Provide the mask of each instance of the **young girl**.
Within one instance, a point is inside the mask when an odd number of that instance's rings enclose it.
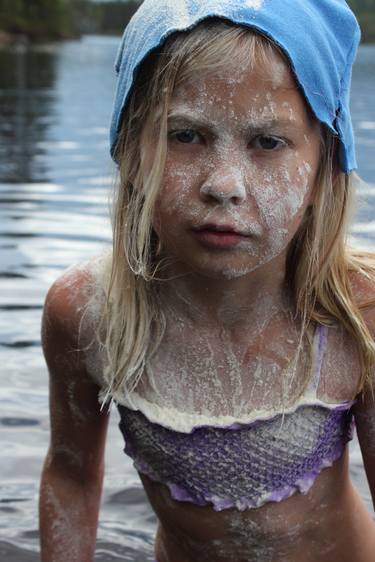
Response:
[[[116,65],[118,79],[111,133],[112,155],[119,166],[121,179],[113,207],[113,248],[110,253],[70,269],[50,288],[44,308],[43,348],[50,373],[51,441],[42,476],[40,506],[42,562],[88,562],[93,560],[103,473],[103,458],[109,406],[114,401],[121,416],[120,428],[159,523],[154,550],[158,562],[372,562],[375,558],[375,524],[349,479],[347,446],[355,420],[370,488],[375,500],[375,406],[374,401],[375,257],[349,249],[345,240],[353,188],[351,174],[356,165],[348,102],[351,70],[360,35],[356,21],[344,0],[145,0],[125,32]]]

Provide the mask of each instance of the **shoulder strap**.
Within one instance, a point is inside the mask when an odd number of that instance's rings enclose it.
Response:
[[[312,368],[312,374],[310,382],[307,389],[307,394],[312,394],[316,397],[317,392],[320,380],[322,363],[326,346],[328,330],[327,326],[321,324],[317,324],[314,335],[313,345]]]

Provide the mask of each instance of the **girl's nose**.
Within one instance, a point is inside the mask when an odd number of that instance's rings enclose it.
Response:
[[[211,174],[201,186],[200,193],[203,200],[207,202],[212,201],[222,205],[231,204],[237,205],[245,201],[246,197],[246,189],[243,177],[241,171],[228,169],[224,171],[221,169],[216,169],[215,173]]]

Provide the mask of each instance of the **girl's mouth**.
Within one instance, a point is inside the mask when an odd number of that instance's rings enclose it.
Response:
[[[193,230],[193,231],[199,242],[206,247],[220,249],[228,249],[236,247],[241,243],[249,239],[249,235],[239,231],[229,225],[206,225]]]

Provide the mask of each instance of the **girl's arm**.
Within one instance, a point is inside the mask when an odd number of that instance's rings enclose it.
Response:
[[[361,449],[365,469],[372,497],[373,505],[375,511],[375,384],[374,387],[374,396],[370,389],[360,395],[354,411],[357,433]]]
[[[84,286],[88,276],[73,270],[55,283],[48,292],[43,315],[42,340],[43,348],[50,375],[50,407],[51,435],[50,444],[43,468],[40,491],[40,522],[41,562],[91,562],[94,557],[98,517],[103,479],[105,442],[109,416],[106,411],[101,412],[97,397],[99,388],[90,377],[85,366],[83,352],[78,350],[78,336]]]
[[[375,510],[375,367],[373,373],[372,387],[365,390],[359,395],[358,400],[354,408],[354,413],[358,438],[360,445],[362,455],[367,478],[372,497],[373,505]],[[375,285],[373,281],[362,275],[358,274],[354,274],[352,278],[352,289],[358,304],[362,301],[372,301],[375,297]],[[362,311],[363,317],[370,333],[375,341],[375,306]]]

